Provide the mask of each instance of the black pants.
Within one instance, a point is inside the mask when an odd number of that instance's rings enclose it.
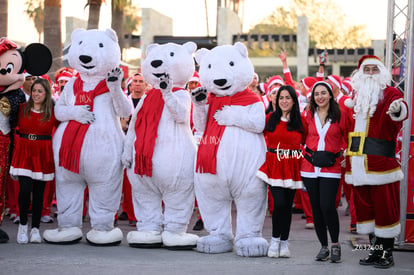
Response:
[[[271,193],[273,198],[274,206],[272,217],[272,237],[276,238],[280,238],[282,240],[288,240],[290,229],[292,217],[292,207],[295,194],[296,190],[280,187],[270,186]]]
[[[31,200],[31,195],[33,192],[32,211],[32,228],[39,228],[40,224],[41,215],[43,206],[43,199],[46,181],[33,180],[32,178],[24,176],[19,176],[19,186],[20,184],[19,198],[20,224],[25,225],[27,224],[27,218]]]
[[[339,186],[340,179],[332,178],[306,178],[302,177],[302,179],[309,195],[312,210],[316,234],[322,246],[328,246],[327,229],[328,228],[332,243],[337,243],[339,238],[339,220],[336,208],[336,197]]]

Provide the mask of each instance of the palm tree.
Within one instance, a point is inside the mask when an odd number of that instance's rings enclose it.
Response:
[[[62,59],[61,19],[61,0],[44,0],[44,27],[43,25],[44,33],[44,44],[48,46],[52,53],[53,61],[51,69],[49,73],[51,77],[56,70],[63,66]]]
[[[0,0],[0,37],[7,37],[8,33],[8,0]]]
[[[100,13],[101,4],[105,2],[105,0],[87,0],[87,5],[86,3],[85,7],[89,6],[89,13],[88,24],[87,29],[98,29],[99,25]]]
[[[118,35],[119,45],[122,50],[124,47],[124,34],[123,30],[124,20],[124,10],[127,5],[131,3],[131,1],[129,0],[112,0],[111,3],[111,10],[112,16],[111,27]]]

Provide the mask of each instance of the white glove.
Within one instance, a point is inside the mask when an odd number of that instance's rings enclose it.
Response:
[[[123,166],[128,169],[129,168],[132,166],[132,152],[131,152],[128,150],[124,150],[124,151],[121,157],[121,161]]]
[[[163,94],[163,95],[166,94],[171,93],[173,85],[173,81],[172,80],[168,74],[165,74],[159,78],[159,82],[156,86],[156,88],[159,88]]]
[[[392,102],[389,107],[388,112],[387,110],[386,114],[392,114],[397,113],[401,111],[401,103],[403,100],[403,98],[399,98],[401,99],[398,99]]]
[[[90,124],[94,122],[95,121],[95,117],[93,113],[93,112],[88,111],[90,110],[90,106],[86,105],[75,105],[74,108],[74,120],[78,121],[79,123],[86,124]]]
[[[213,116],[219,125],[224,126],[230,126],[235,125],[235,123],[237,119],[237,112],[234,112],[234,109],[230,106],[223,106],[221,110],[217,110],[216,112]]]

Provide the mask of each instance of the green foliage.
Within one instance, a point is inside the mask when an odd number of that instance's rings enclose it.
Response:
[[[132,5],[131,1],[127,1],[130,3],[124,7],[124,23],[123,28],[124,33],[133,33],[137,31],[141,24],[141,17],[137,16],[137,15],[140,10],[140,8],[136,8],[138,7]]]
[[[39,38],[43,31],[43,25],[44,15],[43,0],[27,0],[25,3],[26,8],[25,12],[28,17],[32,20],[37,31],[39,35]]]

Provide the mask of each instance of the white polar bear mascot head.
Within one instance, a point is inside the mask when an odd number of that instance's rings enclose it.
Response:
[[[150,44],[147,48],[147,56],[142,66],[142,72],[145,80],[156,88],[159,86],[160,79],[168,75],[169,79],[173,79],[173,87],[184,87],[193,74],[195,66],[193,56],[197,46],[194,42],[187,42],[186,44],[180,45],[174,43],[158,44]]]
[[[83,80],[101,80],[106,78],[108,73],[113,69],[119,66],[121,54],[116,33],[111,29],[106,29],[105,31],[97,30],[76,29],[72,34],[71,38],[72,40],[68,55],[68,59],[69,65],[78,71]]]
[[[252,81],[254,73],[254,68],[248,57],[248,52],[244,44],[238,42],[233,45],[227,45],[216,47],[211,50],[201,49],[197,51],[195,57],[197,62],[200,66],[199,72],[201,85],[207,89],[207,91],[214,93],[217,96],[228,96],[244,90]]]

